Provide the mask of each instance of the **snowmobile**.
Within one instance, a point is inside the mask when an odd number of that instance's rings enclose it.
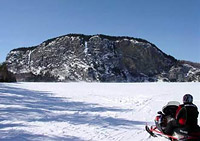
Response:
[[[155,125],[150,126],[146,125],[145,128],[146,130],[151,136],[156,137],[160,136],[168,139],[174,141],[180,140],[181,141],[187,141],[189,140],[200,141],[200,128],[197,124],[197,127],[193,129],[192,130],[184,127],[185,128],[178,127],[174,129],[172,135],[165,134],[164,131],[169,121],[175,119],[175,117],[176,111],[180,103],[175,101],[169,101],[167,105],[162,108],[162,111],[159,111],[158,114],[155,119]]]

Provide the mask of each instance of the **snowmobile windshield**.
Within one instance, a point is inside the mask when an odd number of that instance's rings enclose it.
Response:
[[[170,116],[175,117],[176,111],[178,107],[180,104],[179,102],[175,101],[171,101],[166,104],[168,105],[165,105],[162,109],[163,113],[166,115],[172,115]]]

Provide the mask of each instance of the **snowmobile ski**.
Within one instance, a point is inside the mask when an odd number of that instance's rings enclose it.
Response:
[[[156,137],[157,137],[147,125],[145,127],[146,130],[151,136]]]
[[[198,136],[188,136],[178,137],[177,135],[177,137],[165,134],[161,131],[159,130],[158,129],[156,126],[152,126],[148,127],[146,124],[145,128],[148,133],[153,137],[159,137],[157,136],[163,137],[172,141],[179,141],[177,140],[184,141],[192,140],[196,141],[200,141],[200,137]]]
[[[174,141],[179,140],[177,138],[169,135],[167,135],[162,132],[158,130],[156,126],[154,126],[148,127],[146,124],[145,128],[148,133],[153,137],[159,137],[157,136],[163,137],[170,140]]]

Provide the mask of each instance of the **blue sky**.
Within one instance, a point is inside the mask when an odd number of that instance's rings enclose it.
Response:
[[[173,56],[178,59],[189,60],[189,61],[200,62],[200,2],[199,0],[0,0],[0,62],[4,61],[8,52],[14,48],[32,46],[39,44],[47,39],[70,33],[95,34],[102,34],[120,36],[128,36],[146,39],[147,40],[153,43],[164,52]]]

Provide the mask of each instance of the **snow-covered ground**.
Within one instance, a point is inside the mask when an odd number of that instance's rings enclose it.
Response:
[[[73,141],[89,141],[146,141],[165,140],[165,139],[149,137],[144,128],[145,124],[153,124],[157,112],[169,101],[177,101],[181,102],[182,96],[186,93],[191,93],[194,97],[194,103],[200,108],[200,83],[13,83],[9,84],[5,83],[0,83],[0,140],[10,140],[19,141],[28,140],[41,141],[45,140],[49,141],[53,140],[64,141],[72,140]]]

